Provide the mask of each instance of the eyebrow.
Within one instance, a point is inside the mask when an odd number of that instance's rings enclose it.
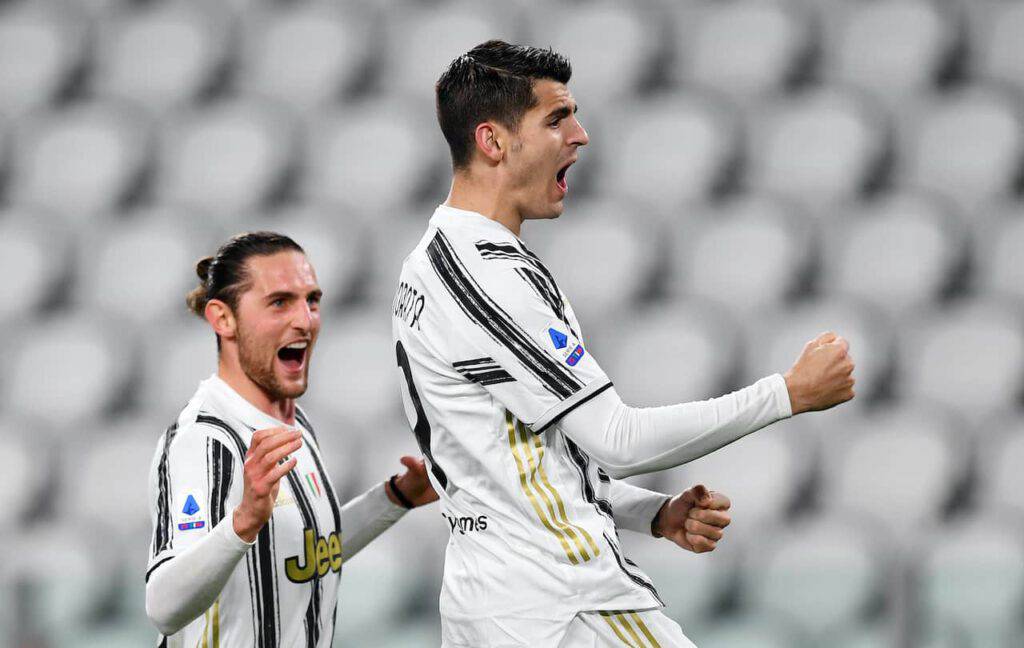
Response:
[[[290,291],[277,291],[270,294],[265,298],[266,302],[272,302],[278,299],[295,299],[298,295],[297,293]],[[323,294],[321,289],[317,288],[306,293],[306,298],[314,296],[318,298],[322,298]]]
[[[550,112],[547,117],[548,119],[556,117],[561,118],[567,117],[571,114],[575,114],[579,108],[578,104],[574,104],[571,110],[567,105],[563,105]]]

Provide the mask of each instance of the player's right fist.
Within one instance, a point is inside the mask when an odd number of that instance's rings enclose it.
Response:
[[[255,431],[245,458],[243,472],[243,499],[233,513],[233,524],[236,534],[247,542],[253,542],[262,528],[270,519],[279,490],[281,478],[294,468],[297,462],[295,457],[284,459],[302,446],[301,431],[281,427]]]
[[[849,354],[849,344],[845,339],[832,332],[825,332],[806,344],[801,354],[792,367],[784,376],[788,389],[793,414],[828,409],[853,398],[855,380],[852,375],[854,363]]]

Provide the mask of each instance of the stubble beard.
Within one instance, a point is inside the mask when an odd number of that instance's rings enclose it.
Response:
[[[246,331],[239,326],[239,361],[244,374],[264,391],[272,401],[300,398],[306,391],[308,384],[308,377],[309,359],[307,354],[302,383],[293,387],[287,387],[281,384],[274,370],[275,348],[261,349],[259,344],[249,338]]]

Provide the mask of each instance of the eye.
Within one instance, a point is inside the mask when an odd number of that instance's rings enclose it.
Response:
[[[277,298],[271,302],[271,305],[277,308],[279,308],[285,306],[286,302],[284,298]]]
[[[312,306],[318,306],[320,303],[322,298],[318,295],[310,295],[307,299],[307,303]]]

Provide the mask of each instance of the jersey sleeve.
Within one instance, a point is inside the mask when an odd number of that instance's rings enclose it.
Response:
[[[553,284],[545,282],[542,274],[527,266],[482,260],[474,249],[458,250],[440,233],[426,249],[431,268],[444,288],[444,299],[455,303],[443,311],[449,316],[439,325],[448,329],[439,332],[446,337],[450,364],[463,377],[484,387],[517,418],[539,434],[548,429],[568,413],[611,386],[611,382],[571,325],[562,296]]]
[[[185,428],[168,430],[161,439],[151,467],[149,500],[153,531],[150,556],[146,577],[147,581],[156,569],[209,534],[241,496],[240,460],[230,450],[226,439],[221,439],[213,429],[201,424],[193,424]]]

